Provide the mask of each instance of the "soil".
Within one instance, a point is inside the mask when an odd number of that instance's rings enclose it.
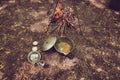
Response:
[[[120,78],[120,14],[119,10],[120,6],[115,6],[110,3],[106,3],[111,5],[108,7],[101,8],[97,7],[97,2],[95,5],[90,2],[88,1],[90,0],[60,0],[61,4],[65,7],[69,6],[73,9],[74,15],[77,19],[75,23],[75,29],[67,26],[65,28],[64,36],[68,37],[69,38],[74,41],[75,46],[73,51],[70,54],[66,55],[66,56],[58,52],[53,48],[47,51],[44,52],[40,50],[42,50],[42,46],[47,37],[53,35],[59,37],[60,37],[60,35],[57,30],[52,33],[47,33],[47,30],[52,31],[50,30],[56,26],[48,26],[50,21],[50,17],[54,12],[57,0],[0,0],[0,80],[119,80]],[[32,50],[33,44],[32,46],[33,41],[38,41],[38,51],[41,53],[42,59],[40,60],[44,60],[46,64],[44,67],[38,65],[34,66],[30,63],[28,62],[27,57],[28,53]],[[111,0],[111,2],[116,3],[114,4],[118,5],[117,3],[112,1],[118,1],[116,0]],[[106,5],[102,3],[102,5],[104,5],[105,6]]]

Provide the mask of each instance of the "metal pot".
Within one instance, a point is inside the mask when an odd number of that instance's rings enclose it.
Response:
[[[54,46],[54,47],[56,50],[56,51],[65,55],[67,55],[73,50],[74,46],[74,44],[72,40],[66,37],[59,37],[58,39],[55,37],[50,37],[44,42],[43,47],[43,51],[46,51],[50,49]]]
[[[54,47],[56,50],[57,51],[60,53],[65,54],[63,55],[67,55],[74,49],[74,45],[72,40],[66,37],[62,37],[58,38],[54,46]]]

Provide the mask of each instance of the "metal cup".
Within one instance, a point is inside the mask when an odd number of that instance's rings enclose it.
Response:
[[[41,54],[37,51],[32,51],[28,54],[28,58],[27,56],[28,61],[34,65],[34,64],[39,62],[41,58]]]
[[[41,54],[37,51],[31,51],[28,55],[27,60],[28,58],[28,61],[34,65],[37,64],[38,66],[41,65],[39,66],[44,66],[45,64],[46,63],[42,60],[40,60],[41,58]]]

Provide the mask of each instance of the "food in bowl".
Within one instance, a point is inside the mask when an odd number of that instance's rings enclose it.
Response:
[[[62,37],[57,40],[55,45],[54,46],[57,51],[64,54],[65,55],[67,55],[72,51],[73,47],[73,42],[69,39],[66,37]]]

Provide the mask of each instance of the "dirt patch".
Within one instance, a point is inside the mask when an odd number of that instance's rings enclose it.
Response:
[[[56,0],[35,0],[37,1],[29,0],[16,0],[12,2],[11,0],[7,1],[5,0],[0,2],[0,57],[0,79],[5,80],[111,80],[116,79],[114,80],[119,80],[120,76],[120,40],[120,19],[119,14],[114,13],[115,9],[119,13],[118,9],[111,8],[111,7],[107,9],[100,9],[92,4],[87,0],[78,1],[74,2],[73,0],[60,0],[61,4],[68,6],[70,6],[73,10],[73,15],[78,19],[75,21],[80,23],[75,26],[77,28],[75,29],[68,27],[64,27],[66,28],[64,34],[64,36],[68,37],[73,40],[75,44],[75,48],[70,54],[66,56],[62,55],[61,54],[56,52],[54,48],[48,51],[44,52],[42,52],[41,51],[42,47],[43,43],[47,37],[51,35],[55,35],[59,37],[58,31],[56,29],[53,33],[47,34],[46,33],[47,29],[51,30],[52,29],[56,27],[56,25],[52,26],[48,26],[50,17],[54,12],[55,7],[56,3]],[[27,61],[27,56],[28,54],[31,50],[32,46],[32,42],[36,40],[37,42],[38,40],[38,51],[40,51],[42,56],[42,60],[46,60],[45,61],[47,65],[43,67],[38,66],[34,67]],[[116,7],[119,8],[119,6]]]

